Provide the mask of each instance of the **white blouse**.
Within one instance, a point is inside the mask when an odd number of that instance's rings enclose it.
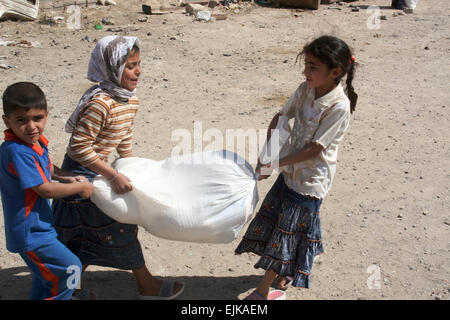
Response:
[[[327,194],[331,187],[336,168],[338,145],[342,139],[349,125],[350,119],[350,103],[341,84],[327,94],[314,101],[315,89],[310,89],[305,81],[297,89],[284,106],[280,113],[290,119],[295,118],[291,134],[291,139],[287,154],[296,153],[309,143],[314,142],[318,143],[324,147],[318,156],[312,159],[280,168],[284,175],[285,182],[288,187],[300,194],[315,197],[321,199]]]

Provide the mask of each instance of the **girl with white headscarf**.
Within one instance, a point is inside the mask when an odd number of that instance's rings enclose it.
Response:
[[[99,40],[91,55],[88,70],[88,79],[96,84],[85,92],[66,124],[65,129],[71,136],[65,157],[61,168],[92,180],[99,173],[109,180],[114,191],[120,194],[128,192],[132,189],[130,179],[109,166],[109,156],[116,150],[120,157],[132,157],[132,130],[139,102],[135,94],[138,81],[141,73],[140,64],[140,43],[136,37],[108,36]],[[184,287],[182,283],[159,280],[153,277],[146,267],[140,244],[137,238],[138,226],[119,223],[106,215],[91,202],[77,196],[53,201],[55,225],[60,240],[79,257],[85,269],[88,265],[97,265],[128,270],[132,270],[137,282],[140,299],[173,299],[181,293]],[[87,290],[83,289],[76,295],[82,299],[94,297]]]

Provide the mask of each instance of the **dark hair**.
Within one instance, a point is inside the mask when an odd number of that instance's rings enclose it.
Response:
[[[343,74],[335,80],[337,85],[340,81],[347,73],[345,93],[350,100],[351,112],[355,111],[358,96],[355,92],[352,83],[354,77],[356,66],[356,62],[355,62],[350,49],[344,41],[338,38],[331,36],[321,36],[310,43],[304,46],[302,52],[298,54],[296,61],[305,54],[309,54],[317,58],[327,65],[330,69],[333,68],[339,67],[343,70]]]
[[[7,88],[4,92],[2,99],[3,103],[3,112],[5,116],[6,116],[20,108],[28,110],[34,108],[44,109],[47,110],[47,105],[46,98],[44,93],[36,84],[29,82],[17,82],[7,87]]]

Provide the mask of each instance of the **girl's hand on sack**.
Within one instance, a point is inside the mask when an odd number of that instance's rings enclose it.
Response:
[[[115,175],[111,182],[111,186],[114,192],[118,194],[123,194],[128,192],[132,190],[131,180],[126,176],[121,173],[117,172],[116,177]]]
[[[85,180],[85,181],[80,182],[76,182],[82,184],[82,191],[78,194],[84,199],[89,199],[92,194],[94,191],[94,185],[91,183],[86,179]]]

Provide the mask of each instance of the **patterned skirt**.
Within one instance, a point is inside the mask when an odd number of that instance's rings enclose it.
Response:
[[[240,254],[246,252],[251,252],[261,256],[254,267],[274,271],[281,276],[289,276],[293,278],[292,286],[310,288],[310,278],[314,257],[324,251],[321,239],[321,226],[319,214],[319,210],[322,200],[299,194],[288,188],[284,182],[283,173],[278,178],[266,196],[258,212],[250,224],[242,240],[236,248],[235,253]]]
[[[55,199],[52,204],[55,224],[55,228],[58,234],[58,239],[64,244],[76,255],[77,255],[83,264],[117,268],[127,270],[138,269],[144,266],[145,262],[140,244],[137,237],[138,229],[138,225],[122,224],[112,219],[105,214],[93,203],[89,200],[85,200],[76,195],[63,199]],[[61,169],[80,175],[84,176],[91,181],[97,174],[81,165],[66,155]]]

